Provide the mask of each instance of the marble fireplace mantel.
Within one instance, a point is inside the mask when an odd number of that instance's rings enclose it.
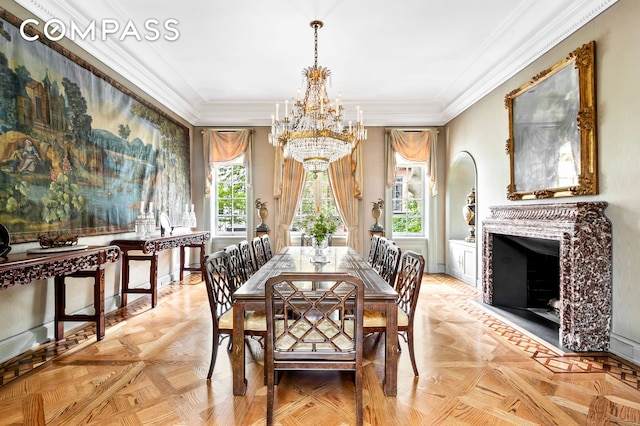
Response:
[[[576,351],[605,351],[609,350],[612,304],[612,244],[611,223],[604,213],[607,202],[577,202],[571,203],[500,206],[490,207],[491,216],[483,221],[483,302],[492,305],[493,293],[493,234],[497,234],[558,240],[560,244],[560,344],[565,348]]]

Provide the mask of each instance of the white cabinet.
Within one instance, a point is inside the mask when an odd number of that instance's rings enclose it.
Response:
[[[476,285],[476,244],[467,242],[463,240],[449,240],[449,245],[447,263],[447,273],[475,287]]]

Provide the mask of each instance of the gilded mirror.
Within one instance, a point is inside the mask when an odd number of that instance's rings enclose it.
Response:
[[[506,147],[510,160],[510,183],[507,189],[507,198],[511,200],[548,198],[598,194],[597,169],[596,113],[595,84],[595,42],[593,41],[573,51],[566,58],[540,73],[524,85],[506,95],[505,104],[509,114],[509,136]]]

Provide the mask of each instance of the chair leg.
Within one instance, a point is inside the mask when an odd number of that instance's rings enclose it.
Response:
[[[274,417],[274,411],[275,385],[274,370],[269,370],[266,372],[267,380],[267,425],[273,425]]]
[[[219,344],[218,338],[219,340],[219,335],[218,330],[214,327],[213,331],[212,348],[212,352],[209,370],[207,375],[207,379],[210,380],[214,369],[217,357],[217,353]]]
[[[355,373],[355,387],[356,413],[356,424],[360,426],[363,425],[363,389],[363,375],[362,366],[357,366]]]
[[[409,352],[412,365],[414,373],[415,376],[419,376],[419,375],[416,363],[414,350],[414,346],[413,329],[409,329],[407,333],[408,339]]]

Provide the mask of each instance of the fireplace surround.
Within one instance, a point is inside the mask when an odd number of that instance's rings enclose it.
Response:
[[[611,223],[604,213],[607,202],[577,202],[570,203],[500,206],[490,207],[491,215],[482,222],[483,234],[483,302],[492,306],[494,297],[494,266],[493,251],[494,235],[500,235],[555,240],[559,242],[560,323],[559,340],[561,346],[575,352],[608,351],[611,328],[612,296],[612,244]]]

